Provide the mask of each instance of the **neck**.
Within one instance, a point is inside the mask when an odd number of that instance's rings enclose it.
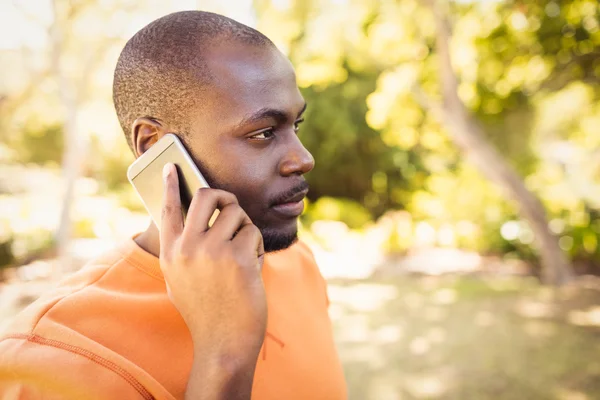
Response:
[[[158,230],[155,224],[151,222],[148,228],[144,232],[137,236],[134,240],[140,247],[149,253],[159,258],[160,252],[160,235]]]

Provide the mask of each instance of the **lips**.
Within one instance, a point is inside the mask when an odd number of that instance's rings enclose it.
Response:
[[[304,190],[294,195],[275,205],[275,206],[290,203],[296,203],[302,201],[306,196],[308,192],[308,190]]]
[[[296,194],[285,199],[285,200],[274,205],[270,208],[274,211],[281,217],[285,219],[296,218],[301,215],[304,209],[304,204],[303,200],[306,196],[308,190],[306,189]]]

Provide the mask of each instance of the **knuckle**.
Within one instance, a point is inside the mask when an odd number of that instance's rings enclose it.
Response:
[[[262,237],[262,235],[259,228],[255,225],[254,224],[250,224],[246,226],[246,229],[248,229],[250,234],[253,236],[258,236]]]
[[[229,203],[233,203],[237,204],[238,200],[236,196],[232,193],[227,191],[216,189],[215,188],[215,193],[222,199]]]
[[[233,261],[238,267],[243,269],[252,268],[254,264],[255,260],[251,257],[245,256],[243,255],[238,252],[233,254]]]
[[[188,246],[178,246],[175,257],[177,261],[177,263],[180,263],[185,264],[190,262],[194,256],[194,249]]]
[[[203,260],[204,262],[217,260],[221,252],[220,247],[218,243],[205,243],[207,244],[201,247],[197,250],[199,259]]]
[[[228,192],[225,193],[227,193],[226,195],[228,199],[229,200],[234,203],[237,204],[239,204],[239,202],[236,195],[232,193]]]
[[[226,205],[219,211],[225,215],[229,215],[235,213],[235,209],[236,205],[234,204],[228,204]]]
[[[245,218],[246,216],[247,218],[247,214],[246,212],[241,206],[237,205],[237,209],[236,209],[240,216]]]
[[[202,197],[209,196],[210,194],[210,188],[203,187],[196,189],[194,196],[195,197]]]
[[[205,254],[206,260],[212,264],[217,265],[221,268],[230,268],[236,262],[234,253],[230,251],[229,246],[218,247],[218,250],[214,248],[209,249]]]
[[[250,263],[251,259],[245,255],[245,252],[236,251],[232,251],[230,254],[230,259],[233,264],[240,268],[247,268]]]
[[[245,216],[245,211],[236,203],[231,203],[224,207],[224,211],[226,208],[228,213],[229,214],[233,217]]]
[[[162,218],[164,218],[168,217],[173,214],[174,214],[175,208],[175,207],[169,204],[165,204],[162,209],[161,214]]]

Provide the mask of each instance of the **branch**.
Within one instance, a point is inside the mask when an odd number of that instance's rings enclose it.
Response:
[[[439,0],[432,8],[436,26],[436,45],[440,63],[440,70],[443,98],[444,104],[449,110],[463,113],[467,110],[458,96],[458,80],[452,66],[450,51],[450,39],[452,35],[450,24],[441,8]]]
[[[92,74],[94,68],[98,63],[98,61],[102,59],[111,46],[121,41],[117,38],[105,39],[98,47],[93,53],[86,61],[84,65],[80,83],[77,87],[79,88],[76,95],[77,99],[83,100],[87,97],[87,93],[90,87],[89,82],[90,75]]]
[[[454,142],[470,161],[489,179],[507,189],[507,194],[518,202],[523,197],[531,198],[530,194],[522,183],[519,176],[510,165],[506,163],[496,149],[486,141],[484,130],[473,117],[458,95],[458,79],[452,67],[449,42],[451,35],[450,25],[439,6],[432,6],[437,28],[436,33],[436,41],[439,60],[443,102],[435,102],[419,87],[415,84],[412,91],[417,102],[436,117],[442,124],[446,125],[448,133]]]
[[[4,113],[9,116],[13,114],[16,109],[20,108],[23,103],[27,101],[34,92],[34,91],[38,90],[41,84],[45,79],[49,77],[50,73],[47,69],[39,72],[30,79],[27,87],[17,96],[12,98],[8,97],[0,106],[0,110]]]
[[[418,83],[415,83],[412,88],[411,91],[415,99],[420,106],[425,109],[432,113],[436,118],[446,120],[446,112],[444,109],[442,104],[438,102],[431,99],[431,97],[426,94]]]
[[[544,280],[558,284],[568,281],[571,275],[571,268],[555,237],[549,229],[542,203],[525,186],[521,178],[511,166],[504,160],[502,156],[485,138],[484,130],[470,113],[458,95],[458,78],[452,67],[449,44],[451,35],[450,25],[439,6],[435,4],[432,8],[436,25],[436,42],[438,55],[442,90],[443,104],[438,104],[430,100],[422,91],[417,88],[413,91],[417,100],[426,108],[438,116],[448,126],[447,130],[453,140],[475,166],[489,179],[499,185],[503,189],[507,196],[513,199],[519,207],[521,215],[527,220],[536,236],[536,244],[540,252],[544,269]]]
[[[37,24],[41,26],[45,26],[46,25],[42,19],[37,15],[26,10],[22,3],[23,2],[19,2],[16,0],[12,0],[12,4],[14,8],[20,12],[26,19],[36,23]]]
[[[67,21],[71,21],[77,17],[86,8],[91,4],[96,3],[94,2],[88,2],[82,1],[74,2],[71,0],[69,0],[69,5],[68,10],[66,15],[66,19]],[[56,0],[54,0],[55,4]]]

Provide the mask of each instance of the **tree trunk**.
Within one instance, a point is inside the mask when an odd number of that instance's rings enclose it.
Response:
[[[526,188],[522,180],[514,170],[502,157],[499,153],[486,139],[482,128],[470,114],[467,108],[458,96],[458,82],[451,63],[449,44],[451,33],[450,26],[439,4],[432,7],[435,15],[437,29],[436,34],[437,51],[440,63],[440,73],[443,97],[443,106],[435,107],[430,104],[425,105],[436,113],[445,122],[452,140],[473,164],[489,179],[499,185],[510,198],[517,203],[521,216],[527,221],[535,236],[534,244],[539,252],[542,268],[542,280],[547,284],[561,285],[569,281],[573,276],[572,266],[561,249],[555,236],[549,229],[544,207],[537,197]]]
[[[63,273],[71,270],[71,258],[68,250],[72,234],[72,221],[71,214],[72,206],[75,196],[75,183],[80,174],[81,158],[80,160],[79,140],[76,127],[77,119],[77,112],[76,105],[68,99],[68,93],[63,100],[63,105],[66,111],[66,119],[64,127],[64,148],[62,164],[62,172],[64,189],[60,217],[55,239],[56,243],[59,265],[56,271],[57,277]]]
[[[65,121],[63,129],[64,147],[62,161],[62,170],[64,190],[60,216],[55,236],[55,240],[58,258],[57,263],[52,271],[53,278],[57,279],[65,272],[70,270],[71,260],[68,250],[71,238],[72,230],[71,210],[75,192],[75,183],[80,173],[80,166],[81,162],[79,144],[79,139],[77,133],[77,105],[76,88],[72,87],[65,75],[60,63],[63,50],[64,37],[61,28],[59,11],[55,0],[53,4],[54,17],[50,32],[52,42],[51,57],[52,70],[57,79],[60,99],[65,115]]]
[[[83,67],[80,74],[65,70],[61,63],[64,54],[68,54],[68,44],[78,41],[72,35],[72,28],[79,15],[98,3],[90,0],[82,1],[75,1],[51,0],[52,22],[46,30],[50,40],[50,68],[35,75],[29,88],[17,101],[17,105],[37,88],[36,82],[42,82],[48,75],[54,76],[57,82],[60,101],[64,114],[64,124],[63,129],[64,147],[62,160],[63,190],[63,196],[60,215],[54,238],[58,261],[52,273],[54,278],[60,277],[64,271],[71,269],[71,261],[68,249],[71,238],[72,224],[71,211],[75,196],[75,184],[82,171],[82,165],[88,150],[89,143],[78,129],[78,117],[80,104],[86,99],[90,88],[90,79],[94,70],[112,45],[120,45],[120,39],[125,32],[116,33],[113,37],[105,38],[98,44],[94,44],[93,52],[82,52],[81,57],[78,61]],[[138,6],[135,2],[129,5],[120,5],[118,9],[122,12],[132,12],[138,10]],[[103,6],[95,11],[102,11]]]

